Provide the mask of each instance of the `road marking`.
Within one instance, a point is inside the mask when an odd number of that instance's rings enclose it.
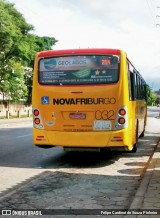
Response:
[[[18,136],[15,138],[21,138],[26,137],[31,135],[33,134],[29,134],[27,135]]]

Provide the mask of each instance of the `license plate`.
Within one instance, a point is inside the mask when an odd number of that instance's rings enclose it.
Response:
[[[111,130],[111,121],[106,120],[108,121],[102,120],[95,120],[94,123],[94,130]]]
[[[86,119],[86,114],[84,113],[70,113],[69,115],[70,119]]]

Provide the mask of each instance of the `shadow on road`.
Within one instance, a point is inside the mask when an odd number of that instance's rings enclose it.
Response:
[[[56,147],[49,149],[42,149],[37,147],[33,145],[32,132],[32,128],[17,128],[15,129],[10,128],[6,129],[0,129],[0,150],[1,148],[0,157],[0,166],[3,167],[28,168],[32,168],[57,169],[61,167],[66,168],[99,168],[108,166],[112,165],[116,162],[121,158],[128,158],[128,159],[136,157],[146,156],[150,156],[154,146],[158,140],[158,136],[146,136],[139,140],[139,145],[137,153],[125,152],[111,152],[109,151],[97,153],[93,152],[64,152],[62,148]],[[20,133],[25,137],[19,137]]]

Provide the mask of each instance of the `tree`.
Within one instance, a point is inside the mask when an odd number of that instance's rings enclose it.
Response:
[[[5,100],[4,99],[11,100],[9,99],[15,100],[19,100],[25,96],[26,94],[27,89],[25,85],[24,84],[24,71],[21,64],[20,59],[21,58],[13,54],[22,40],[24,34],[26,34],[31,30],[33,30],[33,26],[29,24],[26,23],[24,18],[23,17],[13,6],[13,4],[8,3],[2,0],[0,0],[0,92],[3,96],[3,102]]]
[[[34,29],[33,26],[27,23],[26,22],[21,13],[20,13],[15,9],[13,4],[5,2],[4,0],[0,0],[0,51],[3,51],[5,54],[5,59],[10,58],[13,56],[13,52],[17,47],[22,40],[23,36],[28,34],[29,32],[30,31]]]
[[[3,100],[4,104],[6,101],[9,105],[9,103],[11,100],[16,102],[22,100],[24,101],[27,96],[27,87],[25,83],[24,85],[24,71],[22,66],[21,65],[21,64],[15,62],[11,60],[10,60],[9,64],[4,75],[3,80],[1,80],[1,86],[0,84],[1,92],[3,95]],[[5,95],[5,99],[4,97]]]
[[[160,97],[158,95],[155,101],[155,104],[158,105],[160,105]]]
[[[153,92],[151,88],[148,86],[147,87],[147,105],[151,106],[155,105],[157,97],[157,94]]]
[[[31,102],[32,76],[33,72],[26,71],[27,67],[33,68],[34,58],[36,53],[42,50],[52,49],[52,46],[58,41],[53,37],[40,37],[36,35],[29,33],[34,30],[34,27],[26,22],[22,14],[15,9],[14,4],[9,3],[4,0],[0,0],[0,93],[10,99],[14,100],[18,100],[26,98],[29,105]]]

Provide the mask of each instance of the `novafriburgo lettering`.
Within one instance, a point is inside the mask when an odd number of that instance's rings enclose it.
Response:
[[[114,104],[116,103],[116,99],[113,97],[109,98],[57,98],[53,99],[53,105],[66,105],[64,104],[71,105],[75,105],[79,104],[83,105],[84,104],[88,105],[93,104]]]

